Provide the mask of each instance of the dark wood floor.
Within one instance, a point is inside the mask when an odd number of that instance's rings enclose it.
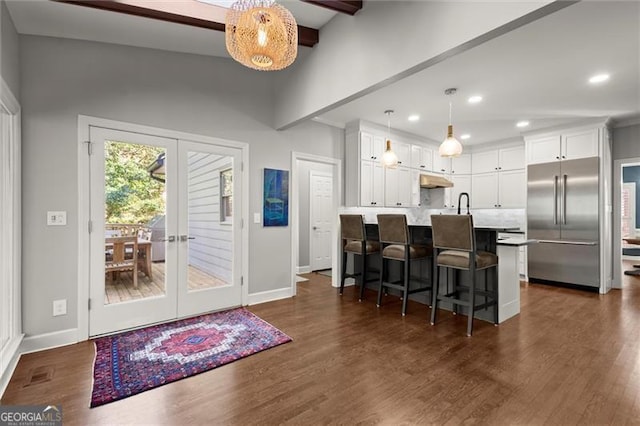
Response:
[[[497,424],[640,424],[640,278],[626,276],[623,290],[614,290],[607,296],[540,285],[522,285],[522,314],[498,326],[478,321],[472,338],[465,337],[465,317],[455,317],[444,311],[435,327],[428,325],[428,306],[411,303],[407,317],[400,317],[401,302],[394,297],[377,310],[373,293],[368,293],[365,301],[359,304],[353,286],[341,298],[330,285],[329,277],[309,273],[310,281],[298,284],[298,297],[250,307],[252,311],[290,335],[294,341],[211,371],[104,406],[89,410],[93,344],[88,342],[23,356],[1,404],[62,404],[65,424],[310,424],[453,424],[468,423]],[[53,368],[52,380],[25,387],[30,371],[39,367]]]

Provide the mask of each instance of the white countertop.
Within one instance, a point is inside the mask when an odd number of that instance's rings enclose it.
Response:
[[[497,245],[515,246],[521,246],[533,244],[537,243],[538,241],[534,239],[512,238],[505,238],[501,239],[499,238],[497,242]]]

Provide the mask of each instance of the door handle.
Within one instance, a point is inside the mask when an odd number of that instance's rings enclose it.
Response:
[[[312,227],[313,230],[317,230],[319,228],[315,226]]]
[[[554,202],[553,213],[553,221],[554,225],[558,225],[558,198],[557,200],[558,192],[557,188],[558,186],[558,176],[554,176],[553,197]]]
[[[565,174],[563,177],[563,224],[567,225],[567,211],[566,213],[567,207],[567,182],[568,176]]]
[[[169,242],[174,242],[176,241],[176,237],[172,235],[165,238],[160,241]]]
[[[186,235],[180,235],[180,241],[182,242],[186,242],[188,240],[192,240],[196,238],[194,237],[190,237]]]
[[[554,240],[537,240],[538,243],[555,244],[570,245],[591,246],[595,246],[599,244],[596,242],[588,242],[576,241]]]

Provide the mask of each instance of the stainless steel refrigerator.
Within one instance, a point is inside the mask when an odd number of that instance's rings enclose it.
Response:
[[[591,287],[600,287],[599,228],[599,158],[580,159],[533,165],[528,166],[528,188],[527,203],[528,237],[540,241],[528,247],[528,273],[530,281],[554,282]]]

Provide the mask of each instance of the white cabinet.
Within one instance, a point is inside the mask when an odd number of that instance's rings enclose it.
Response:
[[[411,179],[412,175],[411,170],[407,167],[398,167],[394,169],[385,169],[384,185],[385,201],[384,205],[388,207],[409,207],[412,203],[412,184]]]
[[[462,174],[471,174],[472,165],[471,164],[471,154],[465,154],[458,157],[451,158],[451,174],[459,175]]]
[[[450,205],[449,207],[458,207],[458,199],[460,194],[464,192],[471,195],[471,175],[452,175],[450,178],[454,185],[449,192],[449,199],[448,201]],[[463,198],[463,202],[464,206],[461,206],[461,213],[462,211],[466,212],[466,198]]]
[[[383,193],[383,178],[384,180],[383,168],[380,163],[373,161],[361,161],[360,170],[360,206],[384,206]]]
[[[587,130],[563,133],[562,137],[561,150],[561,159],[569,160],[573,159],[593,157],[599,155],[598,148],[598,129],[589,129]]]
[[[582,158],[595,157],[599,155],[599,133],[597,128],[592,129],[573,131],[568,131],[561,134],[527,139],[527,160],[528,164],[533,164],[551,162],[561,160],[569,160]]]
[[[441,174],[449,174],[451,170],[451,159],[447,157],[441,157],[438,153],[434,153],[433,160],[433,172]]]
[[[504,171],[474,175],[472,177],[472,204],[473,208],[522,208],[526,207],[526,176],[524,170],[516,170],[512,171]]]
[[[498,173],[498,192],[497,205],[501,208],[522,208],[526,207],[526,176],[524,170],[516,170],[512,171],[502,171]]]
[[[421,205],[420,192],[420,177],[421,171],[411,169],[411,207],[418,207]]]
[[[509,170],[515,170],[524,169],[526,165],[525,162],[525,146],[515,146],[517,147],[502,148],[498,150],[498,170],[504,171]]]
[[[381,156],[384,151],[385,146],[384,145],[385,139],[381,136],[377,136],[370,133],[364,132],[360,132],[360,159],[362,160],[381,161]]]
[[[525,151],[524,146],[515,146],[493,150],[485,151],[472,154],[472,174],[487,173],[503,170],[516,170],[525,168]]]
[[[473,174],[494,172],[498,170],[499,155],[498,150],[491,150],[487,151],[475,153],[475,151],[472,155],[472,172]]]
[[[411,145],[411,167],[414,169],[418,169],[424,171],[429,171],[429,172],[433,170],[433,149],[417,145]]]
[[[400,142],[392,142],[391,145],[392,149],[396,154],[398,158],[398,165],[405,167],[411,167],[411,145],[406,143]]]
[[[472,208],[498,208],[498,172],[493,173],[489,173],[474,175],[472,177]]]

